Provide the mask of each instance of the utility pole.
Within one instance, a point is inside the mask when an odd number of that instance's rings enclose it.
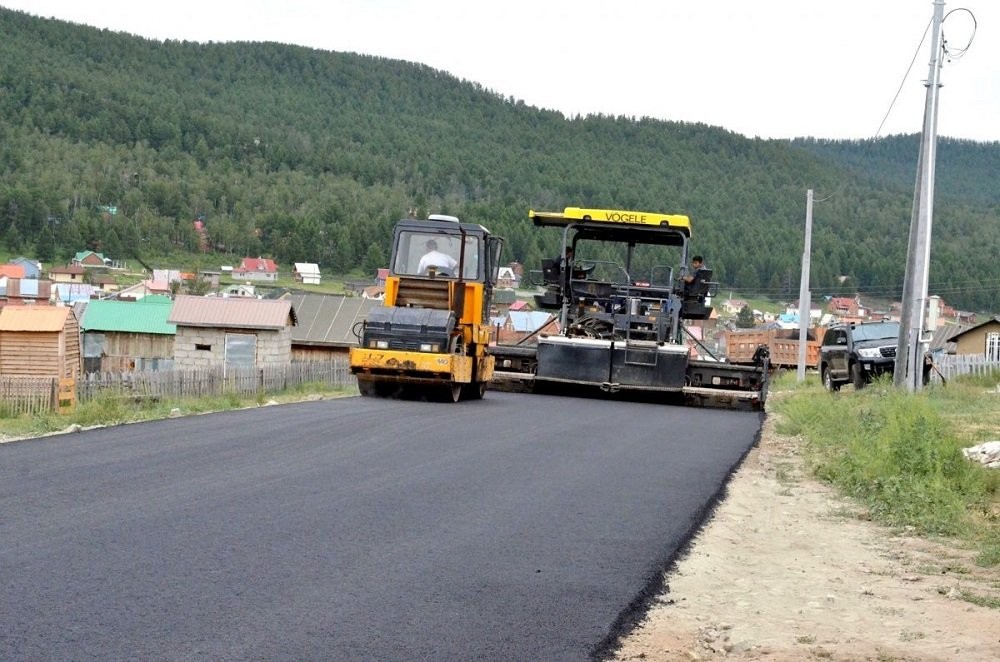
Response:
[[[807,189],[806,208],[805,237],[802,261],[798,311],[799,317],[799,339],[797,373],[797,382],[801,383],[805,380],[807,347],[807,334],[809,326],[811,305],[809,287],[810,282],[811,244],[813,205],[813,189]]]
[[[909,238],[903,293],[900,328],[894,372],[894,385],[904,386],[911,392],[922,389],[923,362],[925,353],[924,326],[928,292],[931,234],[932,230],[938,101],[942,61],[941,29],[944,0],[935,0],[931,31],[931,49],[923,125]]]

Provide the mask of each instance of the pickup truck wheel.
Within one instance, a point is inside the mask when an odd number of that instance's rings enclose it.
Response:
[[[826,390],[830,392],[835,392],[840,390],[840,384],[834,381],[828,366],[823,366],[822,371],[822,382]]]
[[[867,379],[863,372],[859,363],[852,363],[850,370],[851,380],[856,390],[863,389],[867,384]]]

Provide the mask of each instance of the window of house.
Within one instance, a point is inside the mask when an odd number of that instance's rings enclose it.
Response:
[[[196,350],[205,351],[211,351],[212,348],[210,344],[206,344],[197,343],[195,344],[195,348]]]
[[[1000,362],[1000,332],[987,332],[985,339],[985,356],[988,361],[996,362]]]

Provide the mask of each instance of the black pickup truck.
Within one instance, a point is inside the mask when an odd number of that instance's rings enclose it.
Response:
[[[830,391],[838,391],[843,384],[851,383],[859,390],[881,374],[893,374],[899,333],[899,323],[891,321],[833,325],[826,330],[819,354],[819,368],[824,387]]]

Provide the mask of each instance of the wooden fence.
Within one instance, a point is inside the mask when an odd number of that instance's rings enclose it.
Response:
[[[77,385],[77,400],[82,403],[108,392],[120,392],[139,399],[167,399],[235,394],[241,397],[254,397],[269,393],[275,393],[309,383],[320,383],[332,387],[350,387],[356,384],[346,359],[332,361],[259,366],[255,368],[226,368],[221,366],[195,370],[171,370],[118,373],[93,373],[80,378]]]
[[[68,410],[76,404],[83,403],[109,393],[140,400],[147,399],[171,399],[187,397],[204,397],[235,394],[241,397],[257,397],[270,393],[276,393],[305,384],[318,383],[331,387],[347,388],[357,385],[346,358],[332,361],[272,365],[254,368],[209,368],[198,370],[174,370],[109,373],[93,373],[77,378],[74,391],[70,391],[72,385],[55,378],[0,377],[0,416],[33,415]]]
[[[942,376],[946,380],[965,375],[986,375],[992,373],[1000,374],[1000,362],[988,359],[981,355],[945,355],[935,359],[935,363],[941,374],[934,370],[930,371],[932,382],[940,383]]]
[[[8,376],[0,376],[0,415],[7,417],[16,417],[22,415],[39,415],[57,410],[60,396],[59,387],[59,379],[55,378]]]

